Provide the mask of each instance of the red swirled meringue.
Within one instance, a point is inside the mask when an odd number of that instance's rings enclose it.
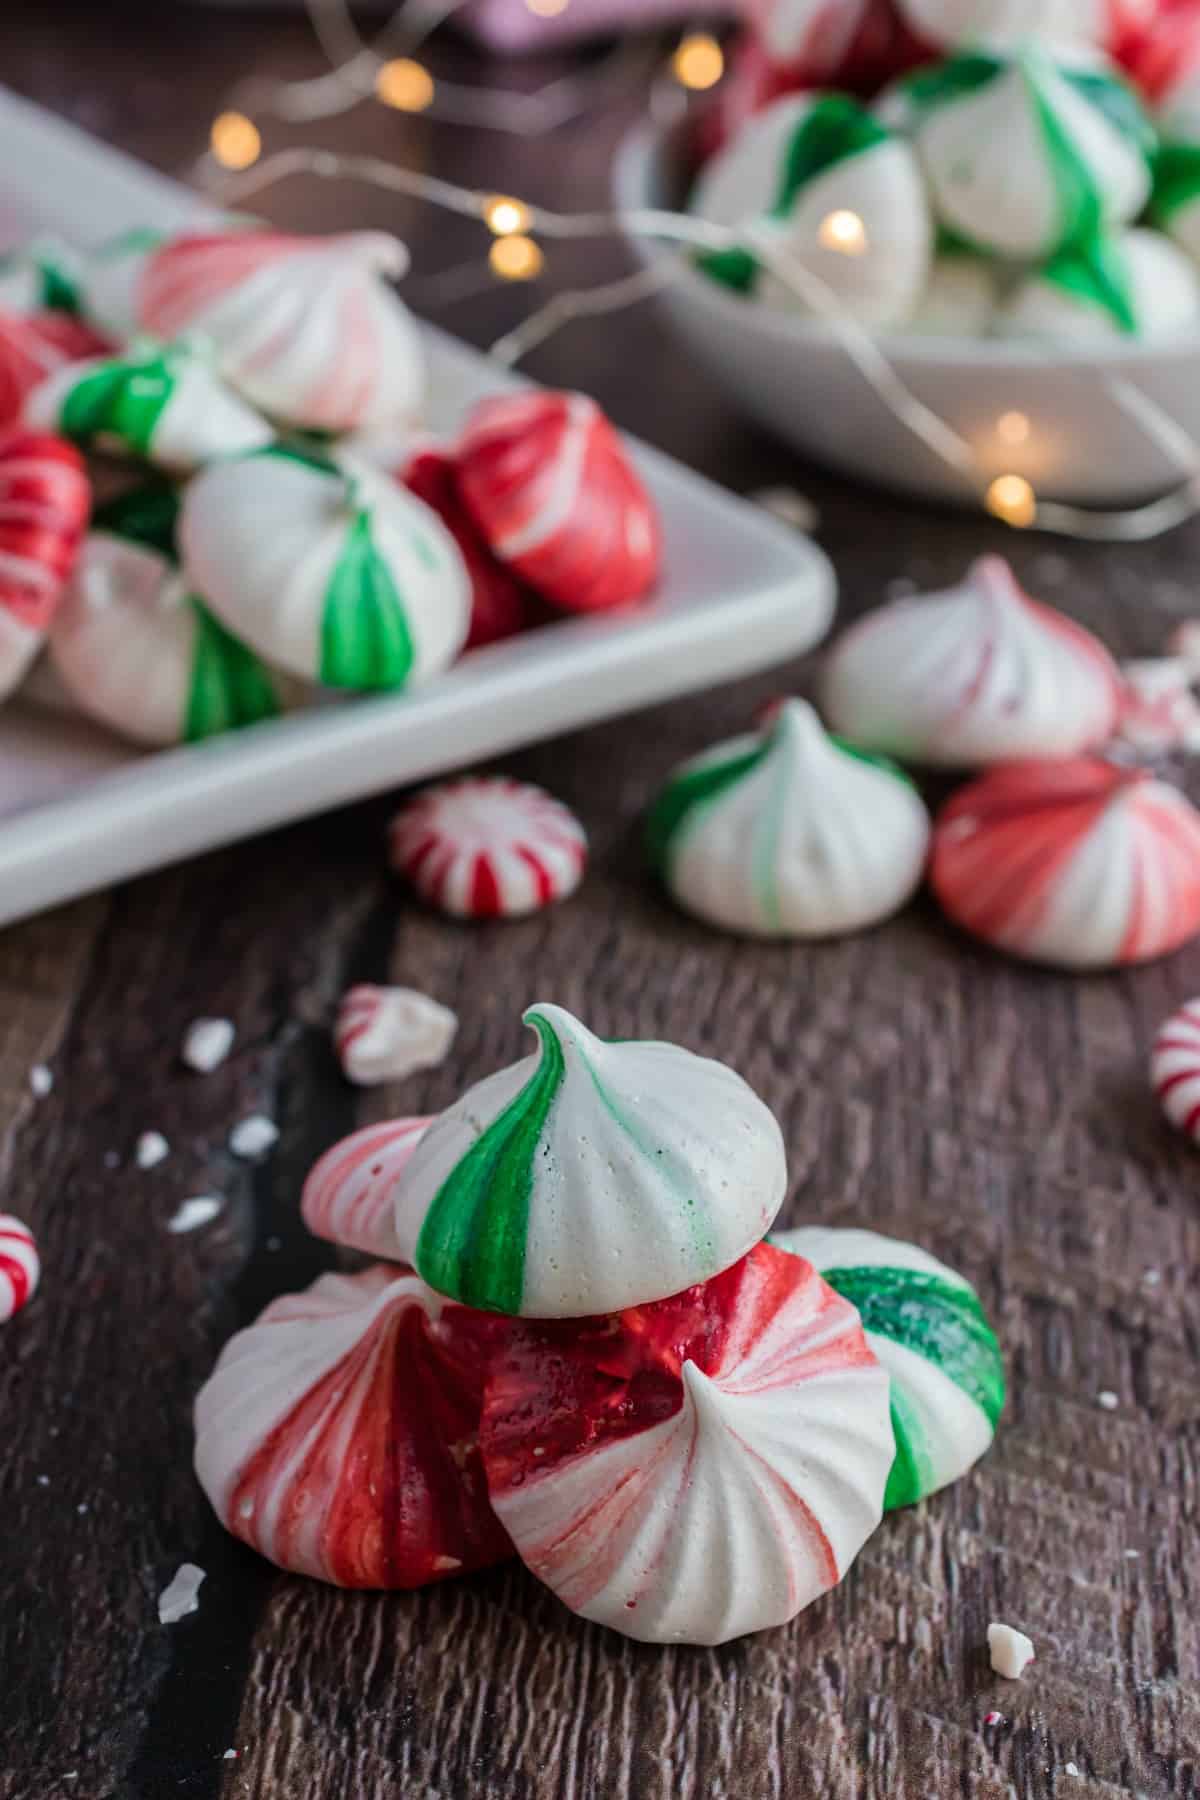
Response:
[[[313,1167],[302,1189],[301,1210],[306,1226],[315,1236],[401,1264],[407,1260],[397,1237],[395,1221],[395,1183],[407,1165],[431,1120],[420,1117],[391,1120],[361,1129],[333,1146]]]
[[[404,485],[435,511],[458,545],[471,585],[471,620],[464,650],[482,647],[518,634],[530,621],[532,598],[510,572],[490,551],[457,492],[455,458],[435,445],[424,445],[411,456],[399,475]]]
[[[998,768],[954,794],[935,820],[930,881],[948,917],[976,936],[1027,960],[1076,969],[1099,969],[1143,961],[1169,953],[1200,931],[1200,814],[1180,792],[1141,769],[1120,767],[1096,757],[1030,762]]]
[[[52,374],[81,359],[97,354],[104,347],[103,341],[71,314],[44,310],[25,315],[0,308],[0,428],[19,423],[27,396]]]
[[[927,765],[970,768],[1022,758],[1072,756],[1108,742],[1117,726],[1121,682],[1112,658],[1096,638],[1064,615],[1024,594],[1002,557],[978,558],[959,585],[943,592],[892,602],[867,615],[840,638],[829,655],[822,690],[823,708],[833,729],[862,747]]]
[[[0,699],[17,686],[39,650],[58,611],[82,544],[91,506],[91,490],[83,460],[77,449],[55,436],[18,430],[0,439]]]
[[[463,1309],[447,1306],[413,1275],[377,1267],[358,1275],[325,1274],[304,1293],[282,1297],[228,1344],[196,1401],[196,1473],[225,1528],[280,1567],[348,1588],[413,1588],[493,1563],[511,1552],[507,1537],[489,1508],[478,1447],[481,1353],[478,1331],[498,1329]]]
[[[570,611],[591,612],[628,606],[645,595],[657,577],[662,549],[657,513],[618,436],[596,403],[582,394],[536,391],[484,400],[473,413],[458,449],[458,491],[493,554],[548,600]]]
[[[495,1352],[486,1386],[481,1441],[492,1503],[526,1564],[575,1612],[644,1641],[714,1643],[785,1622],[838,1581],[878,1521],[894,1451],[887,1376],[866,1344],[858,1314],[803,1261],[761,1243],[726,1272],[671,1299],[571,1325],[526,1324]]]

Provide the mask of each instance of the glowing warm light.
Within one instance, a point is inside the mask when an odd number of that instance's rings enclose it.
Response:
[[[384,104],[405,112],[416,113],[426,110],[432,103],[435,95],[434,80],[424,66],[410,58],[395,58],[383,64],[378,71],[376,78],[376,94]]]
[[[486,224],[497,237],[505,237],[526,232],[530,223],[529,208],[522,202],[509,196],[496,196],[487,202],[485,209]]]
[[[569,0],[525,0],[525,4],[528,11],[538,17],[547,18],[559,16],[567,10]]]
[[[1013,447],[1022,445],[1028,441],[1031,430],[1030,420],[1027,415],[1019,411],[1009,411],[999,417],[996,426],[996,435],[1002,443]]]
[[[213,158],[224,167],[234,170],[244,170],[253,165],[259,158],[262,146],[260,132],[251,120],[239,111],[225,111],[213,121],[210,134],[210,146]]]
[[[497,237],[490,250],[489,261],[492,272],[503,279],[513,281],[526,281],[534,279],[541,273],[544,265],[544,255],[534,240],[523,234]]]
[[[720,81],[724,73],[725,61],[723,50],[715,38],[706,33],[692,33],[683,38],[672,57],[672,68],[676,79],[686,88],[696,91],[711,89]]]
[[[1037,503],[1033,488],[1024,477],[1014,474],[1005,474],[992,481],[986,492],[985,503],[991,513],[1013,527],[1022,528],[1031,526],[1036,521]]]
[[[828,214],[821,222],[818,233],[819,242],[825,248],[849,256],[859,256],[865,253],[869,247],[866,229],[863,221],[857,213],[846,209],[838,209]]]

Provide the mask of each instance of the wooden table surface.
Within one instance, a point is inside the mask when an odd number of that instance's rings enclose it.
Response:
[[[0,1100],[6,1205],[35,1225],[45,1261],[42,1294],[0,1337],[0,1793],[8,1800],[259,1797],[263,1800],[813,1800],[1196,1795],[1200,1791],[1197,1200],[1196,1156],[1162,1127],[1145,1082],[1147,1043],[1164,1010],[1200,989],[1200,946],[1142,972],[1074,981],[1012,965],[960,941],[921,903],[879,932],[828,947],[746,947],[676,916],[645,880],[636,840],[637,813],[672,760],[742,727],[766,695],[808,679],[800,665],[507,759],[577,808],[593,837],[593,871],[571,904],[527,923],[464,929],[417,911],[387,878],[380,845],[390,801],[366,804],[179,867],[0,933]],[[298,1223],[298,1186],[313,1157],[357,1122],[432,1109],[521,1050],[520,1007],[534,997],[561,1000],[606,1035],[663,1035],[732,1061],[782,1117],[793,1179],[784,1217],[867,1225],[920,1241],[973,1277],[996,1321],[1009,1359],[1011,1402],[993,1453],[956,1488],[884,1522],[840,1588],[789,1627],[715,1650],[646,1648],[573,1619],[517,1565],[411,1597],[343,1594],[279,1575],[220,1531],[191,1475],[190,1401],[228,1335],[278,1292],[302,1286],[337,1259]],[[814,498],[850,614],[903,575],[925,585],[953,578],[977,550],[1002,548],[1035,591],[1088,619],[1122,652],[1151,653],[1196,603],[1200,526],[1130,551],[1077,549],[893,502],[820,477],[737,422],[646,310],[568,332],[532,365],[546,379],[592,389],[622,423],[739,489],[783,480]],[[169,171],[187,166],[228,83],[248,68],[302,74],[321,66],[300,20],[170,8],[8,3],[0,24],[3,80]],[[637,106],[620,100],[542,144],[364,110],[312,137],[410,160],[451,176],[567,205],[603,202],[609,153]],[[360,1097],[341,1082],[328,1044],[331,1009],[345,983],[365,977],[415,983],[459,1010],[462,1030],[448,1064],[393,1091]],[[471,228],[358,191],[292,184],[266,206],[290,224],[383,223],[409,237],[423,275],[479,250]],[[185,1072],[175,1054],[189,1020],[213,1012],[237,1021],[236,1053],[208,1078]],[[983,1638],[993,1616],[1028,1630],[1039,1660],[1020,1685],[990,1675]],[[507,288],[438,316],[484,344],[530,303]],[[157,1624],[156,1596],[183,1559],[208,1571],[198,1614],[170,1630]],[[229,1125],[257,1109],[282,1126],[277,1152],[254,1170],[227,1155]],[[219,1222],[187,1237],[163,1226],[183,1196],[216,1188],[229,1198]],[[555,279],[592,279],[624,265],[603,245],[553,256]],[[132,1145],[147,1127],[169,1136],[171,1160],[138,1173]],[[27,1074],[42,1059],[55,1070],[53,1094],[35,1102]],[[486,71],[451,46],[438,56],[472,80]]]

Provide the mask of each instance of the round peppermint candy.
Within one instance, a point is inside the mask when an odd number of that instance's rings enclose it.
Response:
[[[221,382],[205,356],[183,344],[163,348],[142,344],[127,351],[70,365],[53,373],[26,398],[25,420],[38,428],[54,430],[81,444],[127,452],[170,470],[187,471],[222,456],[239,454],[269,444],[275,435],[271,427]]]
[[[295,686],[266,665],[224,628],[179,570],[173,553],[178,499],[169,487],[148,487],[129,493],[97,510],[51,632],[50,653],[54,667],[81,710],[133,741],[156,745],[198,740],[276,716],[295,695]]]
[[[777,251],[818,284],[811,308],[820,311],[821,298],[865,323],[882,326],[903,320],[915,306],[929,272],[932,237],[930,215],[918,166],[910,146],[854,100],[840,94],[788,96],[768,107],[705,167],[690,202],[690,210],[705,221],[746,232],[738,248],[703,254],[699,265],[714,279],[778,307],[806,309],[806,296],[796,294],[766,260],[766,252]]]
[[[33,1298],[40,1280],[40,1258],[34,1238],[28,1227],[12,1215],[0,1213],[0,1323],[8,1321]]]
[[[859,1313],[870,1348],[890,1374],[891,1413],[897,1451],[884,1500],[885,1511],[914,1503],[961,1477],[990,1447],[1005,1400],[1005,1376],[1000,1348],[973,1288],[959,1275],[916,1246],[864,1230],[807,1227],[772,1234],[771,1244],[806,1259]]]
[[[91,503],[91,490],[82,458],[72,446],[50,435],[16,431],[0,437],[0,699],[15,689],[33,662],[58,611],[83,540]]]
[[[648,844],[652,862],[674,898],[688,911],[723,929],[763,937],[821,937],[859,930],[890,915],[905,903],[920,883],[929,841],[929,819],[918,793],[899,769],[829,738],[810,705],[789,699],[774,710],[760,732],[733,739],[683,764],[671,777],[649,813]]]
[[[187,334],[204,337],[213,347],[219,369],[229,384],[265,413],[299,427],[337,434],[416,423],[424,402],[425,356],[414,319],[387,283],[407,269],[408,257],[399,241],[379,231],[308,237],[250,229],[179,236],[133,251],[130,279],[137,327],[165,341]]]
[[[1052,761],[1030,761],[996,769],[956,793],[935,820],[931,876],[934,892],[949,917],[969,932],[1019,957],[1070,969],[1104,969],[1148,960],[1171,952],[1200,932],[1200,814],[1180,792],[1143,770],[1083,757]]]
[[[427,1117],[391,1120],[359,1130],[332,1147],[313,1167],[302,1189],[301,1212],[308,1229],[317,1237],[393,1262],[405,1261],[395,1230],[395,1187],[430,1122]]]
[[[827,660],[822,687],[822,707],[834,730],[856,744],[909,761],[943,767],[971,767],[1026,757],[1069,756],[1108,742],[1117,726],[1121,683],[1115,663],[1098,640],[1064,615],[1024,594],[1004,559],[990,555],[975,562],[959,585],[943,592],[895,601],[868,614],[837,639]]]
[[[428,903],[459,918],[523,917],[570,895],[580,885],[586,864],[587,842],[582,826],[570,811],[541,788],[502,777],[467,777],[425,789],[396,814],[390,826],[390,861]]]
[[[271,662],[299,677],[330,687],[363,690],[404,688],[447,668],[465,642],[470,616],[470,583],[456,544],[432,510],[389,478],[361,463],[333,460],[315,452],[276,447],[212,465],[194,478],[184,492],[178,539],[187,575],[228,629]]]
[[[68,314],[45,311],[27,315],[0,308],[0,429],[20,423],[27,399],[48,377],[72,364],[93,356],[103,347],[87,327]]]
[[[483,401],[471,416],[457,452],[458,490],[492,554],[551,603],[571,611],[592,612],[625,607],[644,597],[657,579],[662,554],[658,514],[619,437],[594,401],[583,395],[532,391]]]
[[[345,1588],[410,1589],[489,1565],[511,1553],[507,1537],[489,1507],[478,1447],[482,1371],[481,1332],[487,1323],[443,1303],[412,1275],[380,1267],[356,1276],[325,1274],[305,1293],[280,1298],[228,1344],[196,1401],[196,1473],[224,1527],[277,1565]]]
[[[528,1317],[580,1317],[659,1299],[722,1272],[764,1235],[779,1209],[787,1186],[781,1130],[768,1108],[733,1069],[665,1042],[600,1040],[561,1007],[537,1004],[523,1016],[538,1040],[536,1052],[474,1086],[432,1123],[395,1188],[397,1235],[402,1254],[437,1290],[474,1307]]]
[[[495,1350],[486,1384],[481,1439],[491,1501],[523,1560],[574,1612],[642,1641],[711,1644],[784,1623],[838,1582],[878,1522],[893,1452],[886,1374],[867,1345],[857,1313],[803,1261],[761,1244],[719,1277],[671,1298],[605,1319],[518,1328]]]
[[[492,554],[458,493],[455,457],[433,445],[425,445],[408,459],[400,474],[404,485],[436,513],[457,544],[470,580],[472,595],[470,629],[463,649],[470,650],[514,636],[530,623],[531,598],[511,572]]]
[[[1097,236],[1086,245],[1064,251],[1024,279],[996,315],[995,328],[999,335],[1079,344],[1170,335],[1193,328],[1200,317],[1200,278],[1188,256],[1159,231],[1137,229],[1118,234]]]
[[[969,50],[908,77],[888,100],[885,116],[907,124],[929,185],[939,222],[973,247],[1017,259],[1039,260],[1129,222],[1141,211],[1149,195],[1153,134],[1135,96],[1102,57],[1027,43],[1012,49],[990,47]]]
[[[1164,1112],[1171,1123],[1200,1145],[1200,999],[1188,1002],[1167,1020],[1155,1038],[1150,1066],[1151,1082]]]

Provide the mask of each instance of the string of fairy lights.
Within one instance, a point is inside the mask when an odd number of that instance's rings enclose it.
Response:
[[[749,248],[809,312],[824,321],[868,386],[900,424],[973,487],[986,511],[1014,529],[1037,528],[1084,541],[1134,541],[1154,537],[1200,512],[1200,450],[1153,400],[1121,377],[1103,379],[1113,404],[1180,470],[1180,483],[1163,498],[1135,509],[1094,511],[1047,500],[1019,473],[988,475],[971,445],[908,388],[871,333],[847,315],[828,285],[770,236],[741,228],[735,233],[688,214],[655,208],[575,214],[557,213],[516,196],[466,188],[374,157],[299,146],[264,155],[262,124],[269,118],[293,124],[339,116],[364,103],[522,136],[539,136],[583,115],[611,91],[643,91],[657,120],[678,118],[692,96],[715,88],[725,74],[725,52],[710,31],[694,27],[681,33],[668,59],[620,46],[582,72],[525,95],[450,83],[433,74],[417,54],[433,32],[470,0],[405,0],[369,43],[360,35],[346,0],[305,0],[310,22],[330,69],[306,82],[254,79],[240,83],[211,124],[208,153],[194,174],[215,199],[234,208],[283,179],[353,180],[479,220],[489,234],[488,256],[414,284],[425,303],[465,300],[493,281],[535,283],[546,269],[545,241],[624,236],[654,240],[680,251]],[[504,366],[513,366],[566,325],[626,308],[690,274],[689,258],[677,253],[629,276],[597,286],[559,291],[488,352]],[[822,247],[853,258],[870,249],[863,219],[840,207],[821,220],[817,234]],[[1027,413],[1010,409],[995,421],[995,441],[1014,450],[1028,443],[1035,428]],[[530,13],[546,19],[563,14],[574,0],[523,0]]]

